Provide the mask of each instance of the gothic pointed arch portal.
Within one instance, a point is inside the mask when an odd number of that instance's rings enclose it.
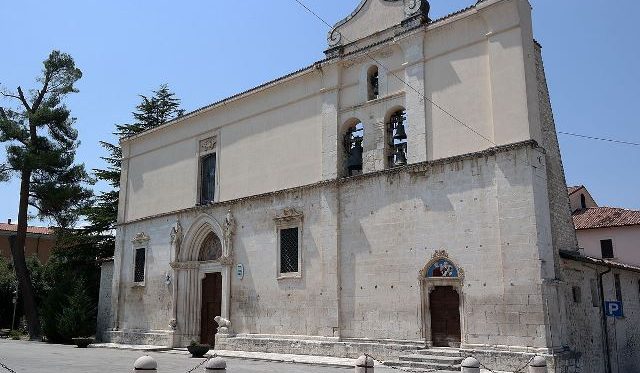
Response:
[[[194,340],[214,344],[217,327],[214,318],[218,316],[229,320],[230,298],[230,279],[232,271],[233,258],[232,241],[233,218],[230,210],[225,219],[225,225],[219,224],[213,216],[206,214],[202,214],[196,218],[186,231],[183,240],[172,240],[181,243],[174,248],[174,260],[171,264],[174,271],[173,319],[170,323],[174,331],[173,347],[184,347]]]
[[[464,271],[450,259],[446,251],[442,250],[435,252],[432,258],[419,273],[419,278],[421,293],[423,336],[428,347],[459,347],[464,341],[465,322],[464,317],[464,302],[463,291]]]

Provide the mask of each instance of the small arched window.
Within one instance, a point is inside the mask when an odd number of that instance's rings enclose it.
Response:
[[[201,246],[198,259],[200,261],[212,261],[220,259],[222,256],[222,247],[220,239],[213,233],[209,233],[204,240]]]
[[[586,198],[584,194],[581,194],[581,205],[582,209],[586,209],[587,207],[586,202]]]
[[[346,176],[352,176],[361,174],[363,169],[363,149],[364,127],[361,122],[357,122],[350,126],[349,126],[344,136],[344,144],[346,164]]]
[[[395,167],[407,165],[407,152],[408,148],[406,128],[407,124],[406,110],[402,109],[396,111],[391,115],[387,125],[388,149],[388,167]]]
[[[374,65],[369,68],[367,74],[368,79],[367,90],[368,100],[374,100],[379,98],[379,71],[378,67]]]

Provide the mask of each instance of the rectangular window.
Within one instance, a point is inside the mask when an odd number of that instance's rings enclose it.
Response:
[[[592,306],[595,307],[600,307],[600,298],[598,286],[597,282],[595,279],[591,279],[590,284],[591,290]]]
[[[614,258],[613,243],[611,239],[607,239],[605,240],[600,240],[602,257],[604,259],[610,259]]]
[[[139,248],[135,250],[135,256],[134,279],[134,283],[140,283],[144,282],[145,278],[145,270],[146,252],[146,248]]]
[[[614,277],[615,284],[616,300],[620,302],[622,302],[622,296],[621,283],[620,276],[619,274],[615,274]]]
[[[294,228],[280,229],[280,273],[283,274],[299,272],[299,227]]]
[[[215,185],[216,163],[216,154],[212,153],[204,156],[201,159],[200,170],[201,168],[201,180],[200,191],[201,197],[200,199],[202,204],[207,204],[213,202],[215,197]]]
[[[576,286],[575,285],[572,289],[574,303],[581,303],[582,296],[581,289],[580,287]]]

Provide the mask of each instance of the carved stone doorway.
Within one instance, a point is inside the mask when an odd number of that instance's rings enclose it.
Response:
[[[459,347],[461,342],[460,301],[459,293],[451,286],[436,286],[433,291],[429,294],[429,300],[431,319],[431,329],[433,346],[438,347]]]
[[[202,281],[202,294],[201,317],[201,330],[200,339],[201,343],[208,344],[214,347],[215,345],[215,338],[217,331],[217,324],[214,317],[221,315],[222,297],[222,276],[221,272],[207,273]]]

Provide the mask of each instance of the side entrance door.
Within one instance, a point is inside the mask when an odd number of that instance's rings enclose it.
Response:
[[[201,343],[209,344],[214,348],[215,342],[215,336],[217,332],[217,324],[214,319],[217,316],[221,315],[222,281],[222,276],[220,272],[216,273],[206,274],[206,278],[202,280],[202,297],[201,320]]]
[[[461,339],[461,332],[460,313],[459,309],[460,303],[459,295],[453,287],[449,286],[441,286],[436,288],[429,294],[429,304],[431,319],[432,342],[435,347],[460,347]]]

